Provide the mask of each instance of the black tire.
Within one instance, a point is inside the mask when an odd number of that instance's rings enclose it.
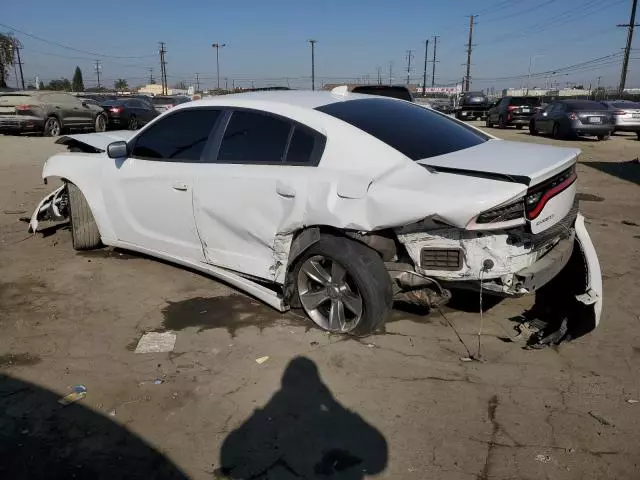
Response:
[[[128,129],[131,130],[136,130],[139,128],[139,124],[137,119],[135,115],[131,115],[129,118],[128,123]]]
[[[555,139],[561,139],[562,137],[560,130],[560,126],[558,123],[554,123],[552,131],[552,137]]]
[[[346,274],[353,282],[355,288],[362,298],[363,311],[357,324],[344,333],[359,336],[368,335],[382,326],[389,316],[392,308],[393,298],[391,279],[380,256],[372,249],[356,241],[333,235],[323,234],[320,240],[307,249],[296,263],[291,280],[295,286],[295,305],[301,304],[297,281],[301,268],[310,257],[319,256],[337,262],[346,270]]]
[[[45,121],[43,132],[43,136],[50,137],[55,137],[61,134],[62,129],[59,119],[53,116],[49,116]]]
[[[96,223],[92,213],[84,195],[76,185],[72,183],[67,183],[67,191],[69,199],[70,218],[72,239],[73,248],[80,251],[93,249],[101,246],[100,234]]]
[[[523,127],[523,125],[519,124],[517,126],[516,124],[516,129],[519,130],[521,130]]]
[[[535,121],[531,120],[529,124],[529,131],[530,135],[535,136],[537,136],[539,133],[535,125]]]
[[[493,128],[494,125],[492,121],[491,123],[490,116],[491,115],[487,115],[485,122],[485,126],[488,128]]]
[[[498,118],[498,128],[501,129],[505,129],[506,127],[505,120],[504,122],[504,118],[501,114]]]
[[[95,132],[99,133],[101,132],[105,132],[107,128],[107,119],[105,115],[103,114],[98,114],[94,122],[94,128]]]
[[[636,132],[637,137],[637,141],[638,139],[640,142],[640,132]]]
[[[598,141],[602,141],[607,140],[610,138],[610,134],[605,134],[607,135],[602,134],[601,135],[597,135],[597,137]]]

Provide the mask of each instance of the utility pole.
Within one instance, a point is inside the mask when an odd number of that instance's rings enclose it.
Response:
[[[150,73],[149,79],[149,83],[154,85],[155,81],[153,77],[153,68],[149,68],[149,75]]]
[[[312,71],[311,75],[312,85],[312,90],[315,90],[315,45],[317,41],[318,40],[310,39],[307,41],[310,43],[311,47],[311,63]]]
[[[392,77],[393,61],[389,61],[389,85],[392,85]]]
[[[435,85],[435,69],[437,61],[436,58],[437,42],[437,38],[438,40],[439,36],[434,36],[434,47],[433,51],[432,70],[432,87],[436,86]]]
[[[225,90],[228,91],[228,77],[225,77]]]
[[[17,63],[19,67],[19,68],[22,90],[25,90],[25,86],[23,72],[22,66],[23,64],[21,60],[20,51],[22,47],[22,46],[16,39],[15,49],[16,47]]]
[[[102,67],[99,60],[96,60],[95,63],[95,70],[97,77],[97,87],[100,88],[101,88],[100,81],[100,75],[101,67]]]
[[[407,50],[407,62],[408,60],[407,67],[407,79],[406,84],[409,85],[410,81],[411,59],[412,61],[413,54],[413,50],[409,50],[411,49]]]
[[[165,52],[166,54],[165,46],[165,42],[160,42],[160,48],[159,52],[160,56],[161,74],[162,92],[163,95],[167,95],[168,91],[167,86],[166,73],[166,69]]]
[[[465,86],[465,91],[469,92],[470,86],[470,74],[471,64],[472,46],[473,48],[472,39],[473,35],[474,15],[470,15],[469,31],[469,35],[467,49],[466,77]]]
[[[377,67],[378,85],[381,85],[382,83],[382,79],[381,70],[382,70],[380,66]]]
[[[219,49],[225,47],[226,45],[227,44],[214,43],[213,42],[212,47],[216,49],[216,64],[217,84],[217,88],[219,91],[220,87],[220,80],[219,59]]]
[[[427,95],[426,94],[426,85],[427,73],[428,55],[428,51],[429,39],[425,40],[425,49],[424,62],[423,83],[423,96]]]
[[[637,7],[638,0],[633,0],[629,23],[627,24],[618,24],[617,27],[627,27],[628,31],[627,40],[624,55],[619,87],[618,90],[618,95],[622,97],[625,87],[628,68],[629,58],[631,50],[634,28],[636,26],[640,26],[640,24],[635,24],[636,7]]]
[[[196,88],[196,92],[199,92],[200,90],[199,73],[195,73]]]

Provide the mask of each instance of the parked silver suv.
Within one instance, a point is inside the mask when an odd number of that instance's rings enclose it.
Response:
[[[107,123],[107,118],[102,108],[92,102],[88,102],[67,93],[50,91],[18,91],[0,94],[0,133],[42,132],[44,136],[58,136],[63,129],[90,129],[99,132],[105,131]]]

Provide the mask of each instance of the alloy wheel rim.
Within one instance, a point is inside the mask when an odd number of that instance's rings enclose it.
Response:
[[[105,121],[104,117],[100,116],[98,117],[97,126],[97,130],[100,131],[104,131],[105,127]]]
[[[352,277],[340,263],[322,255],[315,255],[305,260],[299,270],[297,277],[297,284],[300,300],[303,308],[307,314],[319,327],[332,332],[345,333],[353,330],[359,324],[364,311],[362,297],[355,284]]]
[[[131,117],[129,121],[129,128],[133,130],[137,128],[137,120],[135,117]]]
[[[53,136],[57,136],[59,132],[59,126],[58,122],[54,119],[50,119],[49,122],[48,126],[48,130],[52,137]]]

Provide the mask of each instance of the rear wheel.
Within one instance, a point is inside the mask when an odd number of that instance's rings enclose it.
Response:
[[[597,135],[598,142],[599,141],[608,140],[610,138],[610,134],[600,134],[602,135]]]
[[[492,128],[494,125],[492,121],[491,123],[490,117],[488,114],[485,121],[485,126],[489,128]]]
[[[517,126],[516,124],[516,129],[519,130],[521,130],[523,127],[523,125],[518,124]]]
[[[299,301],[306,314],[321,328],[330,332],[363,335],[373,332],[386,321],[392,306],[392,287],[389,275],[380,256],[373,250],[355,241],[331,235],[326,235],[308,249],[297,264],[293,276]]]
[[[133,115],[129,118],[128,125],[128,129],[131,130],[137,130],[139,127],[138,121],[135,115]]]
[[[637,140],[640,140],[640,132],[636,132],[637,138]]]
[[[506,127],[505,120],[504,122],[504,118],[501,114],[498,119],[498,128],[503,129],[507,128]]]
[[[60,135],[61,131],[61,125],[59,121],[56,117],[51,116],[46,119],[44,126],[43,132],[43,136],[54,137]]]
[[[67,191],[69,198],[69,203],[71,224],[72,242],[74,249],[79,250],[87,250],[99,247],[101,244],[99,231],[92,213],[84,195],[76,185],[72,183],[67,183]]]
[[[95,132],[102,132],[106,131],[106,125],[107,123],[105,115],[101,114],[99,114],[98,116],[97,114],[94,124]]]
[[[552,131],[552,135],[554,139],[561,139],[560,126],[558,123],[554,123]]]
[[[535,123],[536,122],[532,120],[529,124],[529,134],[535,136],[539,134],[539,132],[536,127]]]

